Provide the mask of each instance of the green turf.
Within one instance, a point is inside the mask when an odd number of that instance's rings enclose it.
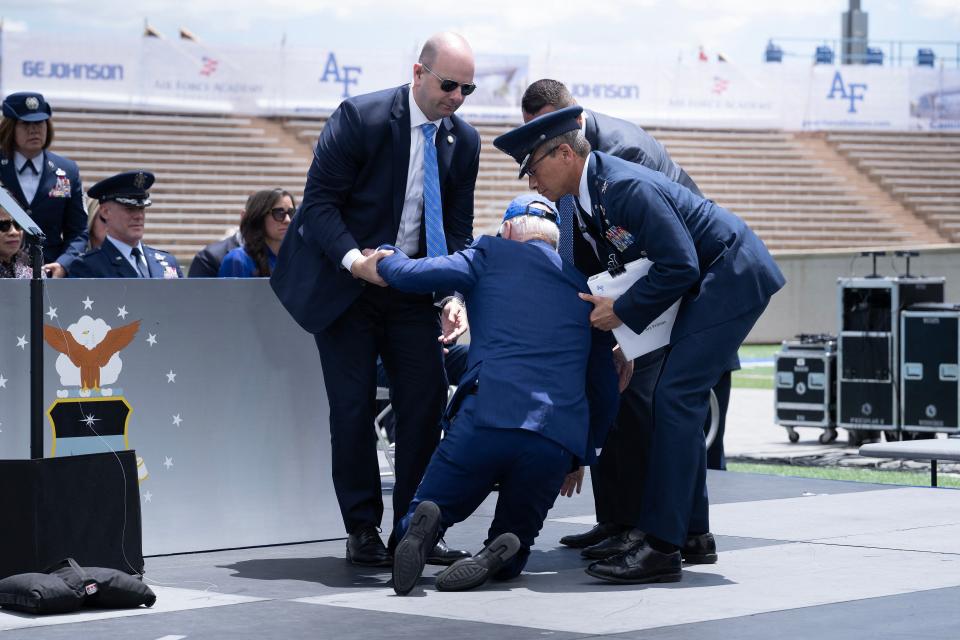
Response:
[[[730,462],[727,466],[729,471],[747,473],[822,479],[911,486],[930,486],[930,472],[891,471],[850,467],[820,467]],[[938,486],[960,488],[960,477],[940,474],[938,478]]]
[[[774,370],[772,366],[746,366],[742,369],[733,373],[732,380],[732,388],[741,388],[773,389]],[[779,344],[753,344],[749,345],[742,345],[738,352],[741,361],[748,361],[752,359],[772,359],[774,354],[781,349]]]

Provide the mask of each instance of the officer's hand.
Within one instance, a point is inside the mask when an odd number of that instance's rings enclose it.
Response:
[[[581,489],[584,476],[584,467],[580,466],[577,470],[567,474],[560,490],[560,496],[573,497],[574,491],[578,494],[581,493]]]
[[[613,307],[614,299],[582,293],[578,294],[581,299],[594,304],[594,310],[591,312],[590,319],[592,326],[600,330],[609,331],[623,324],[614,312]]]
[[[468,329],[469,325],[465,308],[460,300],[453,296],[444,307],[441,314],[442,335],[437,339],[444,344],[451,344]]]
[[[393,250],[379,250],[366,253],[370,250],[365,250],[363,255],[355,260],[351,266],[351,272],[353,276],[379,286],[386,287],[388,283],[377,273],[377,265],[379,261],[388,256],[393,254]]]
[[[618,390],[621,394],[629,383],[632,377],[634,369],[634,364],[632,360],[627,360],[620,347],[620,345],[616,345],[613,350],[613,358],[614,364],[618,377]]]
[[[67,274],[63,266],[56,262],[46,264],[42,266],[43,270],[47,275],[48,277],[57,278],[65,278]]]

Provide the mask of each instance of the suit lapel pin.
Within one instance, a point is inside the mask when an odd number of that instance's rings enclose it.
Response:
[[[64,170],[61,168],[57,168],[56,171],[56,175],[59,176],[64,176],[66,175]]]
[[[2,158],[4,159],[0,160],[0,165],[5,166],[8,164],[8,160],[6,158]]]
[[[454,142],[454,138],[452,135],[448,135],[446,139],[449,144],[453,144]]]
[[[54,169],[55,167],[55,166],[52,161],[48,160],[47,162],[48,166],[50,169]]]

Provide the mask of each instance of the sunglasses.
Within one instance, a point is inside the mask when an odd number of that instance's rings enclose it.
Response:
[[[474,92],[476,88],[476,84],[470,83],[459,83],[453,80],[443,78],[437,74],[425,64],[421,63],[421,66],[440,81],[440,86],[441,90],[447,93],[453,92],[455,90],[459,87],[461,90],[463,96],[468,96]]]
[[[530,163],[525,169],[527,175],[531,176],[535,176],[534,166],[538,164],[545,158],[551,155],[558,149],[560,145],[557,145],[547,152],[541,156],[535,161]]]
[[[14,230],[20,232],[21,228],[16,222],[11,219],[5,220],[0,220],[0,233],[6,233],[10,231],[12,226]]]
[[[288,208],[277,207],[271,209],[270,213],[273,219],[277,222],[283,222],[288,215],[292,219],[296,212],[296,209],[292,207]]]

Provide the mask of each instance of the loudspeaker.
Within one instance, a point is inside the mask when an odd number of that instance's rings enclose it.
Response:
[[[31,460],[0,460],[0,509],[5,525],[0,528],[0,579],[18,573],[39,572],[67,557],[72,557],[82,566],[107,567],[133,574],[143,572],[141,515],[135,451],[128,450],[115,453],[102,453]]]

